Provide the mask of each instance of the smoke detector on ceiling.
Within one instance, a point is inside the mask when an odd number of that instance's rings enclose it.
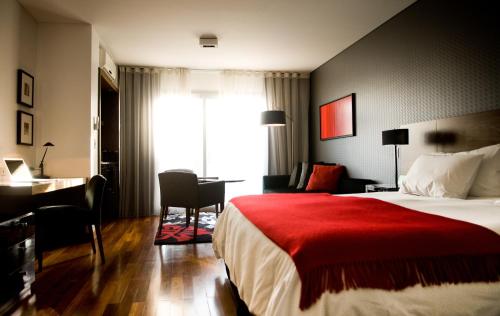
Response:
[[[203,36],[199,38],[199,45],[203,48],[217,48],[218,44],[218,40],[216,36]]]

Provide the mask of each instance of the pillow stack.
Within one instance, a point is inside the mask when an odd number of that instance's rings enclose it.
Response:
[[[447,153],[438,153],[421,155],[413,164],[401,185],[400,192],[418,195],[434,197],[461,198],[465,198],[469,195],[476,196],[500,196],[500,144],[484,147],[476,150],[451,154]]]

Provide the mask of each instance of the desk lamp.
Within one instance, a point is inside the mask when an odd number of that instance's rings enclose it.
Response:
[[[44,160],[47,153],[49,147],[53,147],[55,145],[50,142],[48,142],[44,144],[43,147],[45,147],[45,151],[41,161],[39,167],[41,171],[40,170],[40,175],[39,177],[43,179],[44,178],[48,178],[48,176],[44,175]]]

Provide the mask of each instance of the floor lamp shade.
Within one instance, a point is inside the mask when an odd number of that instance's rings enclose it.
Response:
[[[391,130],[387,130],[382,132],[382,144],[385,145],[405,145],[409,143],[408,129],[395,129]]]
[[[286,116],[284,111],[275,110],[271,110],[269,111],[265,111],[261,113],[261,125],[270,126],[284,126],[286,123]]]

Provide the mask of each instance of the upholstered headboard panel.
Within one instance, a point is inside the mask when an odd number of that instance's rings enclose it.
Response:
[[[455,152],[471,150],[486,146],[500,143],[500,110],[494,110],[461,116],[403,125],[402,128],[409,128],[409,145],[400,146],[401,167],[401,174],[406,174],[411,165],[418,156],[425,153],[440,152]]]

